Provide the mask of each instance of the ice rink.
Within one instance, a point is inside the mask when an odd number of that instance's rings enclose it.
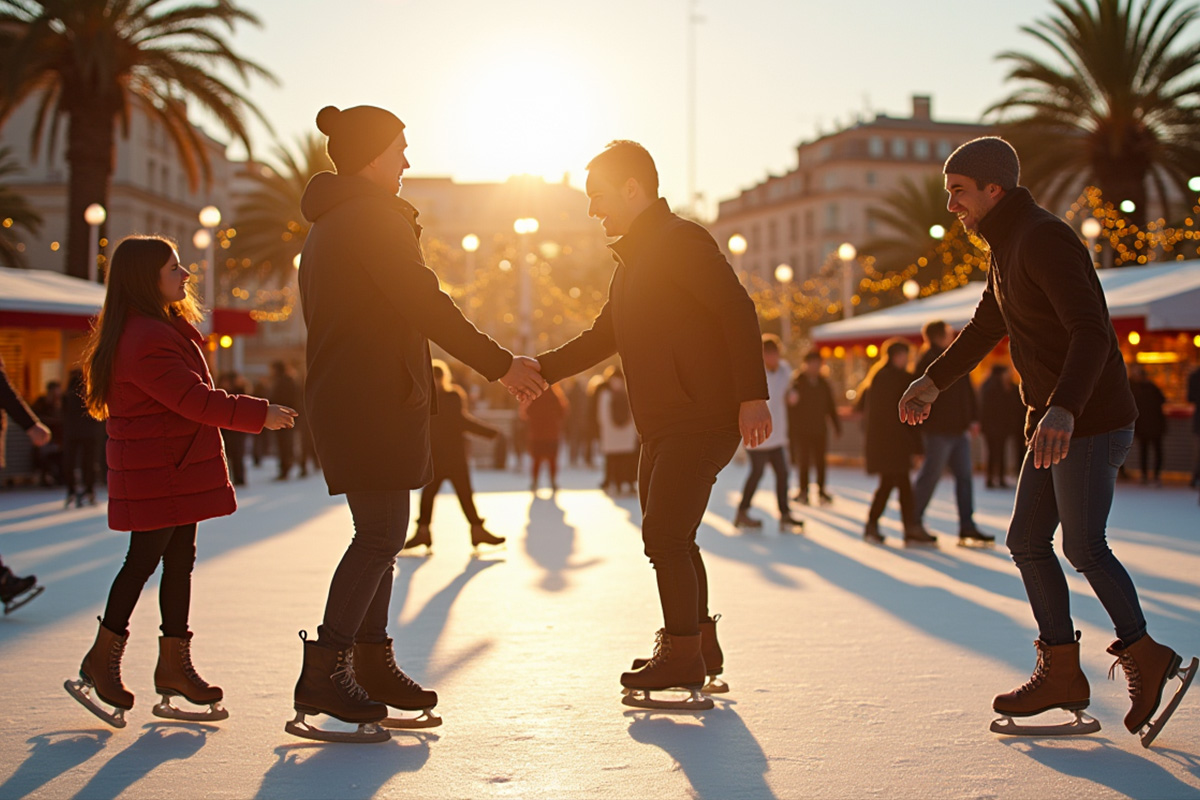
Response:
[[[1067,570],[1100,734],[1076,739],[1009,740],[989,733],[991,696],[1024,682],[1033,666],[1035,629],[1020,580],[1005,550],[959,549],[951,485],[943,481],[926,521],[944,544],[936,551],[902,549],[895,508],[886,515],[887,549],[865,545],[860,534],[872,483],[859,471],[833,470],[834,505],[800,509],[809,526],[803,537],[775,531],[770,473],[755,500],[756,514],[768,520],[763,532],[743,534],[730,525],[746,467],[734,463],[722,473],[701,532],[732,692],[702,715],[649,714],[621,706],[618,678],[634,656],[648,655],[660,618],[651,569],[641,551],[635,498],[611,498],[597,489],[598,472],[568,471],[556,496],[531,497],[527,478],[513,473],[476,473],[479,506],[493,532],[509,537],[507,548],[473,559],[466,524],[448,487],[436,502],[433,557],[399,558],[391,609],[399,662],[415,678],[440,692],[444,726],[424,732],[398,732],[384,745],[320,745],[284,734],[301,659],[300,628],[316,632],[330,575],[348,540],[351,519],[342,499],[328,497],[321,476],[272,484],[268,467],[253,471],[236,516],[201,524],[192,611],[195,662],[202,676],[224,688],[231,719],[211,725],[162,721],[151,715],[158,616],[155,578],[133,617],[123,677],[138,699],[124,730],[108,729],[62,690],[91,643],[107,589],[122,559],[127,535],[107,530],[104,506],[63,511],[56,490],[0,492],[0,554],[19,574],[36,573],[47,588],[41,597],[0,621],[0,798],[718,798],[1200,798],[1200,686],[1195,686],[1151,751],[1120,724],[1128,703],[1124,679],[1107,680],[1112,627],[1082,578]],[[1120,485],[1109,535],[1140,590],[1153,635],[1188,656],[1200,653],[1200,511],[1195,492]],[[1013,492],[981,488],[976,489],[979,526],[1002,538]]]

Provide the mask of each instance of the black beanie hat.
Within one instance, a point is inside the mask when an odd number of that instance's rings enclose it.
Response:
[[[318,129],[328,137],[327,152],[339,174],[352,175],[358,172],[382,153],[404,129],[404,124],[391,112],[372,106],[358,106],[342,110],[328,105],[317,114],[316,122]]]
[[[1006,191],[1013,189],[1019,184],[1020,172],[1019,158],[1014,148],[1006,141],[998,137],[982,137],[967,142],[954,151],[946,161],[943,170],[945,174],[959,174],[974,179],[978,185],[996,184]]]

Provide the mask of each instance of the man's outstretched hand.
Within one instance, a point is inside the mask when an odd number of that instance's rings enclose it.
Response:
[[[910,425],[916,425],[922,423],[928,418],[933,403],[941,392],[932,379],[927,376],[922,376],[910,384],[901,399],[898,408],[900,420]]]
[[[750,400],[741,403],[739,413],[739,427],[743,442],[746,447],[755,447],[761,445],[771,434],[773,429],[771,416],[766,400]]]
[[[510,370],[500,380],[510,393],[520,401],[525,402],[532,401],[542,394],[550,385],[541,377],[539,362],[535,359],[523,356],[514,356]]]

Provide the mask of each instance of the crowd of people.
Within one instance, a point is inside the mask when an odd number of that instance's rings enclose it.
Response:
[[[781,528],[802,533],[791,503],[809,504],[813,470],[820,504],[833,501],[827,466],[830,430],[841,436],[845,426],[819,350],[793,372],[777,337],[761,334],[753,302],[706,229],[670,211],[649,152],[632,141],[615,141],[587,165],[589,211],[610,235],[617,262],[607,302],[588,330],[557,348],[532,356],[515,355],[469,323],[423,262],[416,209],[398,196],[407,161],[404,123],[383,108],[323,109],[316,119],[337,172],[316,175],[305,191],[300,209],[312,224],[299,269],[300,293],[308,340],[304,378],[283,361],[272,364],[270,384],[257,397],[239,374],[209,375],[194,286],[171,241],[155,236],[126,237],[111,257],[105,302],[66,392],[55,384],[29,409],[0,370],[0,402],[39,450],[42,479],[56,456],[69,501],[94,500],[94,475],[82,462],[95,462],[100,420],[107,434],[108,524],[130,534],[127,555],[110,588],[96,636],[67,692],[117,728],[135,701],[120,677],[131,615],[147,580],[161,565],[157,716],[224,720],[223,691],[201,678],[192,661],[189,610],[199,522],[234,513],[246,455],[271,436],[282,481],[318,462],[329,493],[346,497],[355,530],[333,573],[316,638],[301,630],[303,660],[287,732],[319,741],[383,742],[386,729],[435,726],[438,697],[399,669],[388,627],[395,558],[403,548],[432,547],[433,500],[444,480],[452,482],[475,545],[502,545],[475,509],[466,436],[501,440],[498,429],[475,417],[447,362],[431,359],[430,342],[515,398],[535,494],[544,469],[551,492],[557,491],[564,436],[573,463],[604,457],[603,489],[637,494],[645,552],[654,570],[663,619],[651,653],[620,676],[628,706],[682,710],[712,709],[710,694],[728,690],[698,534],[718,474],[744,447],[750,466],[734,522],[748,533],[763,527],[750,508],[767,465],[771,466]],[[1164,394],[1122,359],[1095,270],[1077,235],[1020,186],[1017,153],[1002,139],[987,137],[962,145],[944,165],[949,210],[991,244],[995,258],[975,316],[957,335],[941,320],[927,323],[916,359],[908,341],[889,339],[854,394],[862,417],[865,469],[880,480],[864,521],[863,539],[884,544],[879,522],[895,489],[906,545],[937,545],[922,519],[945,471],[954,476],[959,544],[987,547],[995,539],[975,526],[971,437],[985,435],[988,487],[1006,486],[1006,452],[1018,434],[1024,443],[1007,545],[1024,582],[1038,630],[1037,665],[1028,683],[993,700],[1004,733],[1022,732],[1013,720],[1059,707],[1078,714],[1069,732],[1091,731],[1081,713],[1089,699],[1063,571],[1051,545],[1060,523],[1066,558],[1089,582],[1112,619],[1117,638],[1107,649],[1125,672],[1133,701],[1125,725],[1149,744],[1171,710],[1151,724],[1168,681],[1181,678],[1180,696],[1198,667],[1150,637],[1133,582],[1106,542],[1105,527],[1119,469],[1136,438],[1142,445],[1142,480],[1160,479]],[[1006,336],[1021,391],[998,364],[977,393],[967,378]],[[36,586],[0,563],[0,590],[6,605]],[[354,734],[317,728],[306,719],[324,714],[359,726]],[[422,491],[415,532],[409,537],[411,491]],[[799,468],[798,491],[791,495],[789,460]],[[177,696],[207,711],[179,709]],[[1199,370],[1188,388],[1200,400]]]

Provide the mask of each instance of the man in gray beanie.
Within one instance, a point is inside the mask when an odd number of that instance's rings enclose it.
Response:
[[[1074,712],[1076,718],[1054,729],[1058,733],[1091,733],[1100,723],[1081,714],[1090,702],[1090,687],[1080,667],[1080,642],[1070,615],[1068,585],[1051,542],[1061,522],[1063,552],[1076,570],[1085,576],[1113,622],[1118,639],[1107,648],[1124,670],[1133,704],[1124,722],[1148,746],[1174,709],[1177,699],[1152,723],[1168,681],[1180,677],[1175,698],[1181,697],[1200,663],[1195,658],[1185,670],[1179,654],[1150,638],[1132,579],[1107,545],[1106,529],[1117,473],[1131,446],[1137,411],[1102,289],[1087,248],[1069,225],[1036,203],[1028,190],[1019,185],[1019,159],[1010,144],[989,136],[966,143],[951,155],[944,166],[949,211],[988,242],[992,254],[987,285],[973,317],[954,341],[907,390],[899,404],[900,419],[914,426],[926,420],[937,396],[977,366],[1007,334],[1012,361],[1023,379],[1022,396],[1027,407],[1026,437],[1029,443],[1021,471],[1006,543],[1021,574],[1039,631],[1037,666],[1029,683],[994,698],[993,708],[1002,718],[991,725],[994,732],[1023,735],[1046,732],[1047,728],[1020,726],[1012,720],[1060,708]]]

